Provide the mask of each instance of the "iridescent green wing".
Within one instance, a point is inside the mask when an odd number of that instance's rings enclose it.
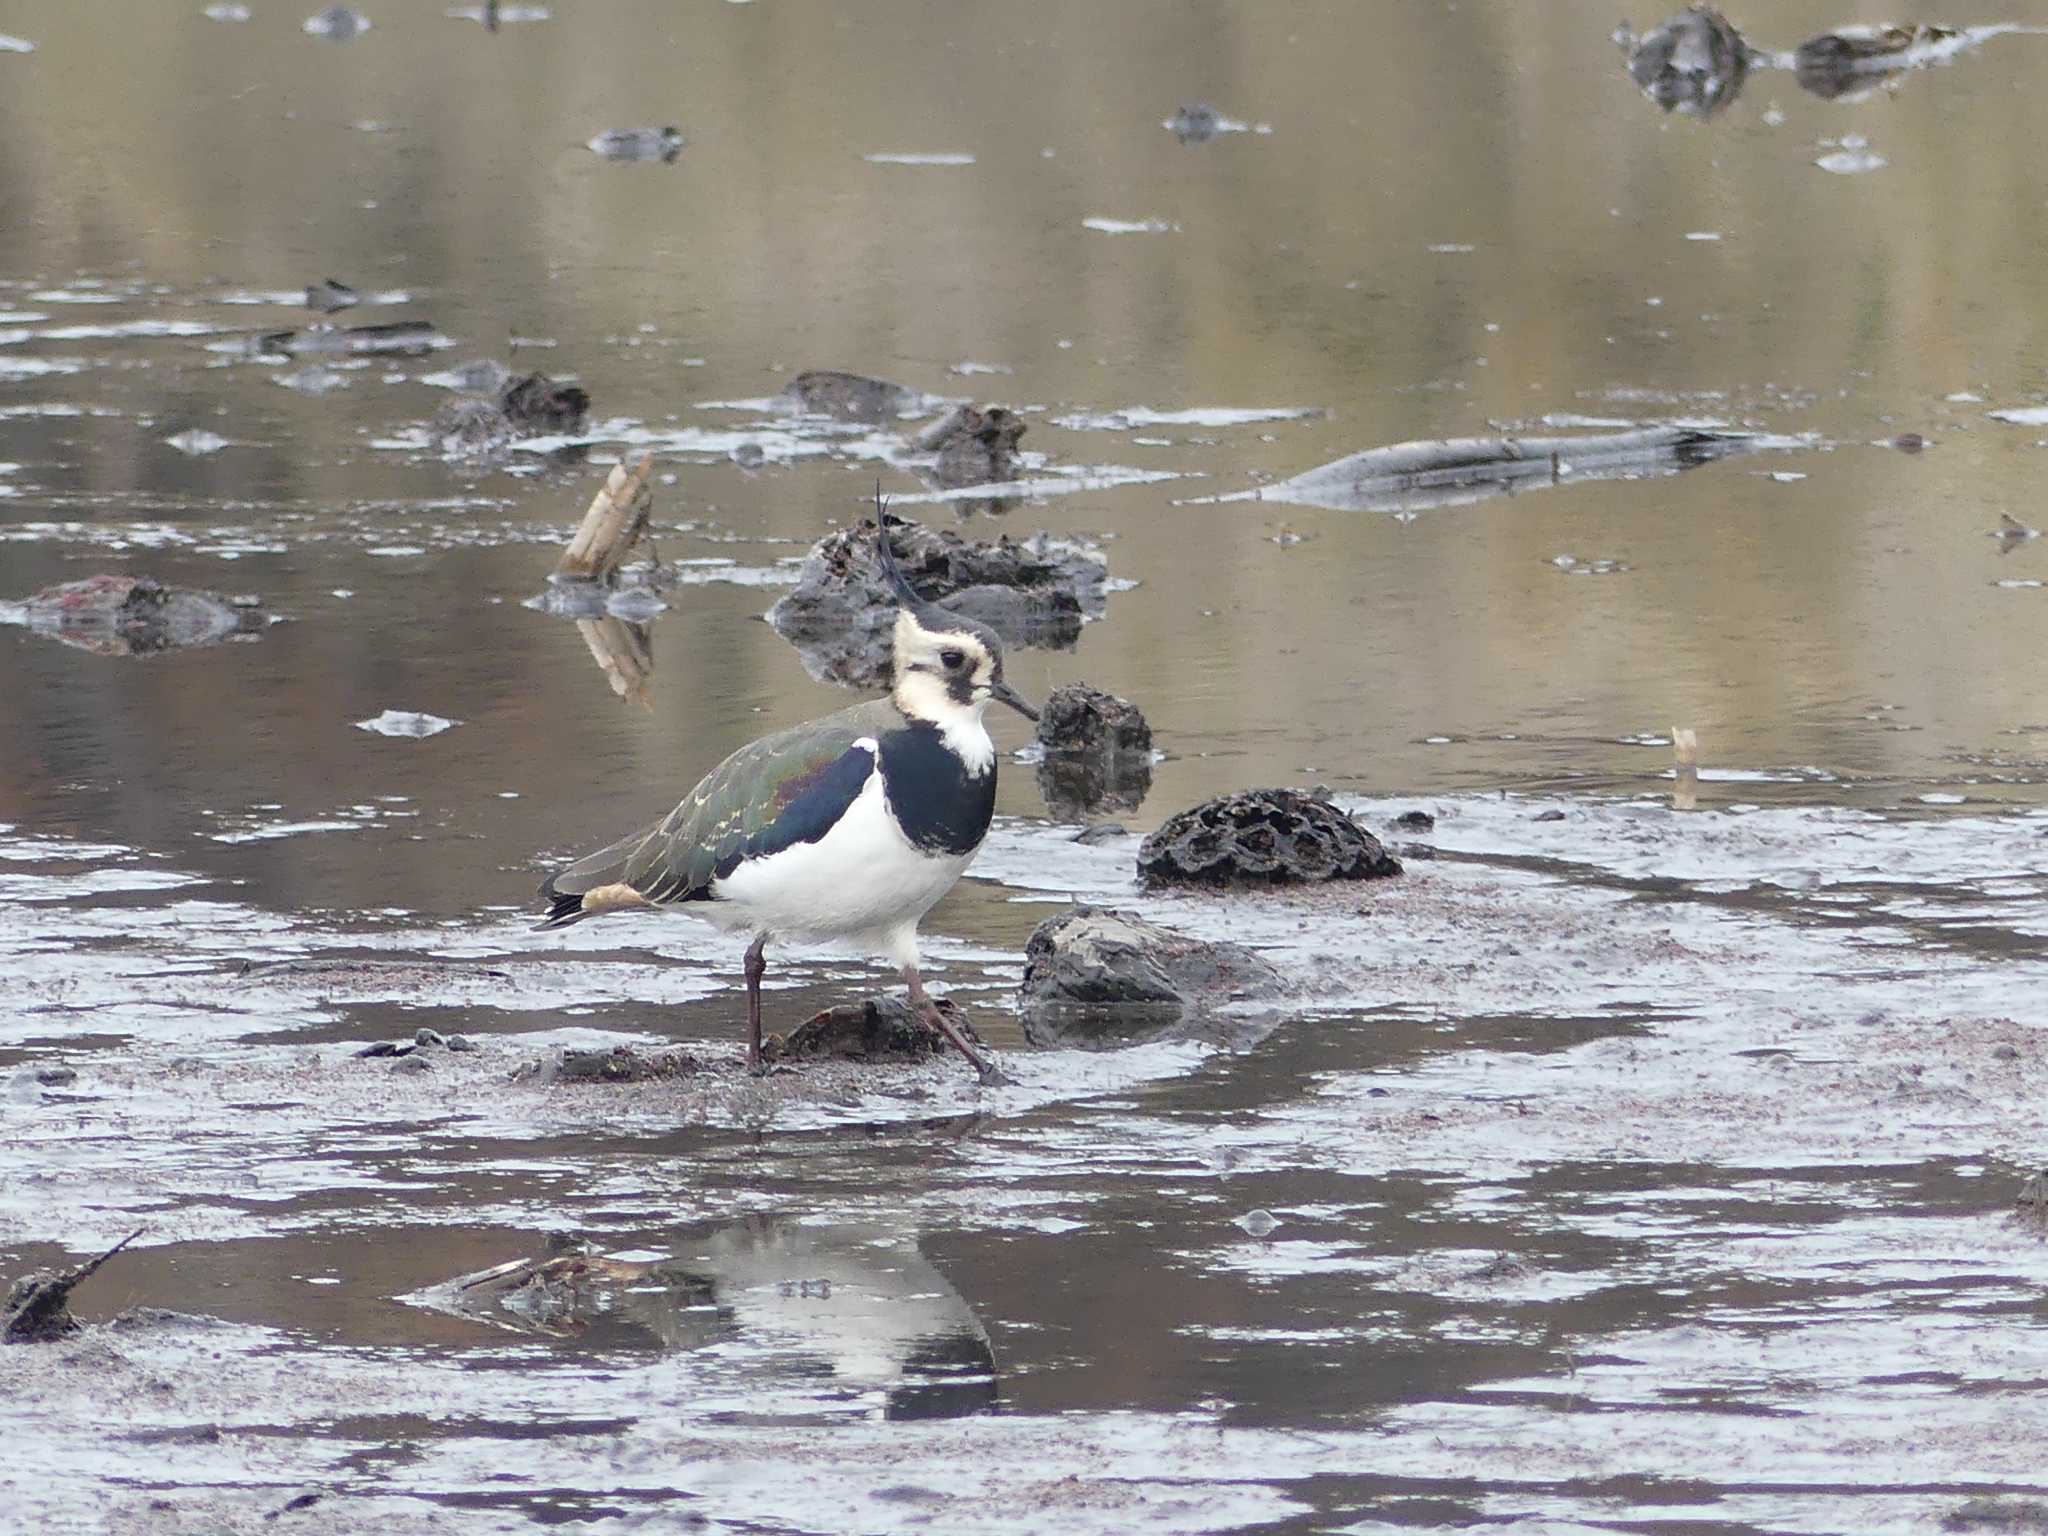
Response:
[[[729,874],[743,859],[765,856],[801,842],[818,840],[856,798],[874,770],[875,753],[855,746],[863,737],[874,738],[887,724],[872,705],[858,707],[766,737],[732,754],[632,848],[618,877],[653,902],[675,902],[704,896],[713,880]]]

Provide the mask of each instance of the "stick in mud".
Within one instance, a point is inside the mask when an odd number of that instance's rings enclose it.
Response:
[[[16,1280],[6,1299],[4,1326],[0,1326],[0,1340],[9,1343],[41,1342],[62,1337],[76,1330],[78,1325],[68,1312],[68,1297],[75,1288],[147,1229],[138,1229],[95,1258],[69,1270],[36,1272]]]
[[[1672,804],[1674,810],[1689,811],[1697,809],[1697,737],[1694,728],[1674,727],[1672,731],[1675,765],[1675,771]]]
[[[648,528],[652,501],[650,479],[653,453],[649,452],[630,471],[623,459],[614,466],[604,486],[595,495],[577,531],[555,567],[555,576],[608,582]]]

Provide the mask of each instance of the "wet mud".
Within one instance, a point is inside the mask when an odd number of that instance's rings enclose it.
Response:
[[[596,1015],[573,1046],[545,1024],[563,996],[657,997],[675,1023],[678,968],[717,1015],[732,958],[701,970],[692,925],[630,918],[619,948],[524,951],[511,925],[470,934],[492,957],[453,965],[406,958],[427,936],[320,929],[213,900],[225,984],[144,919],[183,891],[97,897],[116,945],[39,951],[10,929],[13,1059],[50,1060],[44,997],[121,1037],[66,1051],[77,1080],[5,1093],[9,1142],[36,1172],[0,1202],[0,1249],[44,1268],[53,1211],[73,1252],[96,1253],[145,1221],[115,1294],[74,1296],[82,1333],[0,1359],[16,1443],[148,1446],[155,1491],[128,1489],[88,1458],[63,1480],[0,1472],[17,1507],[49,1520],[90,1509],[113,1529],[197,1529],[285,1508],[308,1529],[346,1529],[370,1516],[415,1529],[485,1493],[515,1526],[627,1505],[772,1525],[873,1529],[896,1507],[1023,1520],[1079,1477],[1091,1531],[1155,1525],[1166,1487],[1198,1530],[1347,1509],[1399,1524],[1427,1509],[1506,1513],[1542,1482],[1560,1512],[1595,1513],[1653,1448],[1733,1519],[1766,1525],[1853,1506],[1857,1525],[1901,1529],[1967,1508],[1969,1487],[2030,1476],[2000,1387],[2032,1370],[2012,1296],[2048,1277],[2048,1248],[2010,1218],[2019,1169],[2048,1158],[2030,1130],[2034,1040],[2016,1015],[2040,980],[2038,815],[1925,822],[1798,807],[1675,814],[1654,800],[1434,796],[1436,854],[1401,881],[1231,901],[1140,891],[1134,834],[1078,846],[1042,822],[1000,823],[984,871],[1014,898],[1102,901],[1285,977],[1283,1004],[1229,993],[1210,1037],[1029,1048],[997,1029],[1016,1087],[982,1091],[948,1067],[822,1062],[750,1080],[725,1039],[663,1047]],[[1006,1282],[1023,1255],[1075,1254],[1077,1239],[1146,1253],[1171,1303],[1159,1324],[1205,1344],[1145,1389],[1112,1388],[1080,1296]],[[424,1008],[482,1044],[411,1075],[321,1038]],[[1951,1415],[1924,1493],[1867,1487],[1864,1434],[1923,1422],[1930,1389]],[[1307,1372],[1281,1431],[1260,1426],[1270,1388],[1233,1362],[1282,1331]],[[623,1048],[629,1061],[700,1060],[707,1068],[540,1081],[518,1065]],[[1334,1383],[1393,1351],[1433,1374],[1359,1399]],[[124,850],[75,848],[65,874],[144,872]],[[878,1432],[912,1418],[934,1427],[912,1452]],[[801,1218],[758,1211],[764,1187],[797,1194]],[[1108,1388],[1121,1410],[1042,1415]],[[31,871],[67,850],[12,844],[13,866]],[[1833,1275],[1854,1254],[1862,1286],[1844,1306]],[[1384,825],[1414,802],[1346,802]],[[1978,1342],[1967,1362],[1946,1343],[1961,1316]],[[1015,987],[997,965],[977,1014]],[[1473,1477],[1508,1442],[1514,1468]],[[1797,1440],[1797,1478],[1770,1474]]]

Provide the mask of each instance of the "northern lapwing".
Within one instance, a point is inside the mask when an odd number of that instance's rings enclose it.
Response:
[[[917,925],[974,861],[990,825],[996,792],[996,753],[982,716],[994,699],[1035,720],[1038,712],[1004,681],[1002,643],[991,629],[920,598],[895,563],[886,514],[878,509],[876,559],[900,606],[893,633],[892,694],[764,737],[727,757],[662,820],[551,875],[540,889],[550,908],[539,929],[559,928],[607,912],[674,905],[726,929],[752,934],[745,956],[749,1068],[761,1069],[761,983],[770,938],[820,938],[889,957],[900,968],[917,1014],[963,1053],[986,1084],[1005,1081],[992,1062],[974,1049],[926,995],[918,969]]]

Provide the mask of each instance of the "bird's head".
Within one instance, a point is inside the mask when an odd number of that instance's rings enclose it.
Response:
[[[942,724],[968,714],[978,718],[990,700],[999,700],[1034,722],[1040,713],[1003,680],[1003,643],[990,627],[949,611],[919,596],[899,569],[892,546],[886,513],[878,509],[877,561],[900,607],[893,634],[894,700],[907,716]]]

